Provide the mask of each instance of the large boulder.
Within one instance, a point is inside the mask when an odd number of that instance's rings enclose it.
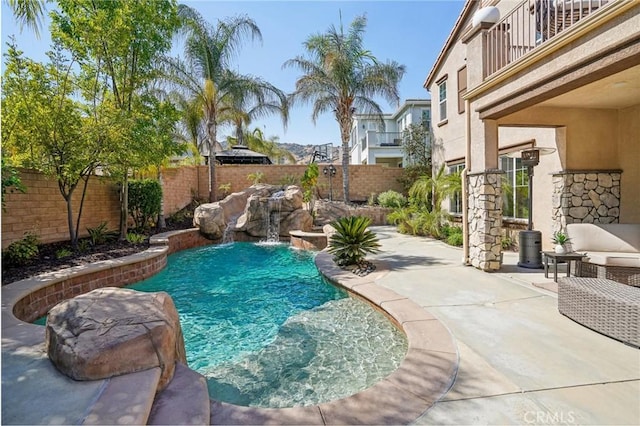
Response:
[[[60,303],[48,312],[46,330],[46,347],[49,358],[61,372],[76,380],[97,380],[158,367],[162,370],[158,389],[162,390],[170,381],[173,376],[176,362],[186,363],[184,341],[176,308],[170,296],[165,292],[145,293],[127,289],[108,287],[92,291]]]
[[[313,224],[313,218],[310,213],[306,210],[298,209],[283,217],[280,223],[280,227],[279,232],[280,236],[290,236],[289,232],[293,230],[311,231]]]
[[[216,203],[211,203],[203,204],[197,207],[194,212],[194,226],[198,227],[201,233],[211,240],[217,240],[222,238],[226,227],[226,221],[224,209],[217,201]]]

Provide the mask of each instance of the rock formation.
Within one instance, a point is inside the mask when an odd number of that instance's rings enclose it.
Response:
[[[186,363],[184,341],[176,308],[168,293],[145,293],[127,289],[108,287],[93,291],[59,303],[48,313],[46,329],[46,348],[50,359],[61,372],[76,380],[95,380],[160,367],[162,372],[158,389],[162,390],[173,377],[176,362]]]

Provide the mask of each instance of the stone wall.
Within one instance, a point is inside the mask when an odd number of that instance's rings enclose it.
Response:
[[[553,232],[563,229],[570,223],[618,223],[620,215],[620,194],[621,170],[591,170],[589,171],[565,171],[553,174],[552,214],[554,222]]]
[[[468,196],[469,232],[469,257],[472,265],[484,271],[492,271],[500,269],[502,215],[501,182],[502,170],[488,170],[481,173],[469,173],[468,178],[468,186],[469,192]]]

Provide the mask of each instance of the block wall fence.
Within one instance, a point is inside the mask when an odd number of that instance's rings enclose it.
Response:
[[[23,238],[26,232],[34,232],[43,243],[69,240],[66,205],[55,180],[35,171],[20,168],[19,173],[27,192],[23,194],[10,188],[5,195],[5,209],[2,213],[2,249],[6,248],[10,243]],[[184,167],[164,169],[162,173],[163,197],[165,215],[169,216],[185,207],[195,198],[202,200],[208,198],[208,168],[204,166],[184,166]],[[91,177],[87,191],[79,231],[80,237],[88,236],[87,227],[94,227],[106,221],[109,229],[117,229],[119,222],[119,194],[117,184],[105,177]],[[387,190],[404,191],[399,181],[404,169],[377,165],[350,165],[350,201],[366,201],[372,193],[378,194]],[[231,183],[231,192],[237,192],[251,185],[247,177],[251,173],[262,172],[264,176],[262,183],[281,184],[286,177],[294,177],[298,185],[307,165],[223,165],[216,168],[217,185]],[[332,178],[333,200],[343,200],[341,167],[336,164],[337,174]],[[324,165],[320,163],[319,192],[321,198],[329,199],[329,178],[321,173]],[[78,186],[73,197],[73,214],[77,215],[82,188]],[[218,192],[219,199],[225,194]]]

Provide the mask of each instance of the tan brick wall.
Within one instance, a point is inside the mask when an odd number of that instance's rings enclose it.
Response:
[[[16,191],[6,194],[6,209],[2,215],[2,249],[6,248],[10,243],[24,237],[25,232],[34,231],[43,243],[69,240],[66,213],[66,204],[59,191],[55,180],[35,171],[20,169],[20,176],[27,189],[25,195]],[[208,199],[208,168],[204,166],[187,166],[179,168],[170,168],[163,170],[163,191],[165,215],[169,216],[189,204],[196,193],[199,199]],[[119,199],[117,185],[106,178],[92,177],[87,192],[79,231],[81,237],[87,235],[86,227],[95,227],[105,220],[109,229],[117,229],[119,224]],[[398,182],[403,170],[379,165],[350,165],[350,197],[352,201],[366,201],[372,193],[378,194],[390,189],[402,192],[402,185]],[[227,183],[231,183],[231,192],[237,192],[251,185],[247,175],[261,171],[264,175],[263,183],[280,184],[286,176],[295,176],[298,184],[306,169],[306,165],[223,165],[216,168],[218,186]],[[341,165],[336,165],[337,172],[333,180],[333,200],[343,200]],[[329,179],[321,173],[324,165],[320,164],[319,189],[321,198],[329,198]],[[81,192],[80,186],[74,193],[74,214],[77,214]]]
[[[25,232],[34,232],[42,243],[69,240],[66,203],[58,188],[56,180],[33,170],[20,169],[19,172],[22,182],[26,188],[26,194],[9,190],[5,197],[5,209],[2,213],[2,249],[6,248],[10,243],[24,237]],[[88,235],[86,228],[98,226],[101,222],[106,221],[109,229],[117,229],[119,224],[119,199],[117,186],[105,178],[91,177],[87,188],[79,231],[80,236]],[[73,203],[74,225],[76,219],[82,193],[82,182],[73,193]]]

